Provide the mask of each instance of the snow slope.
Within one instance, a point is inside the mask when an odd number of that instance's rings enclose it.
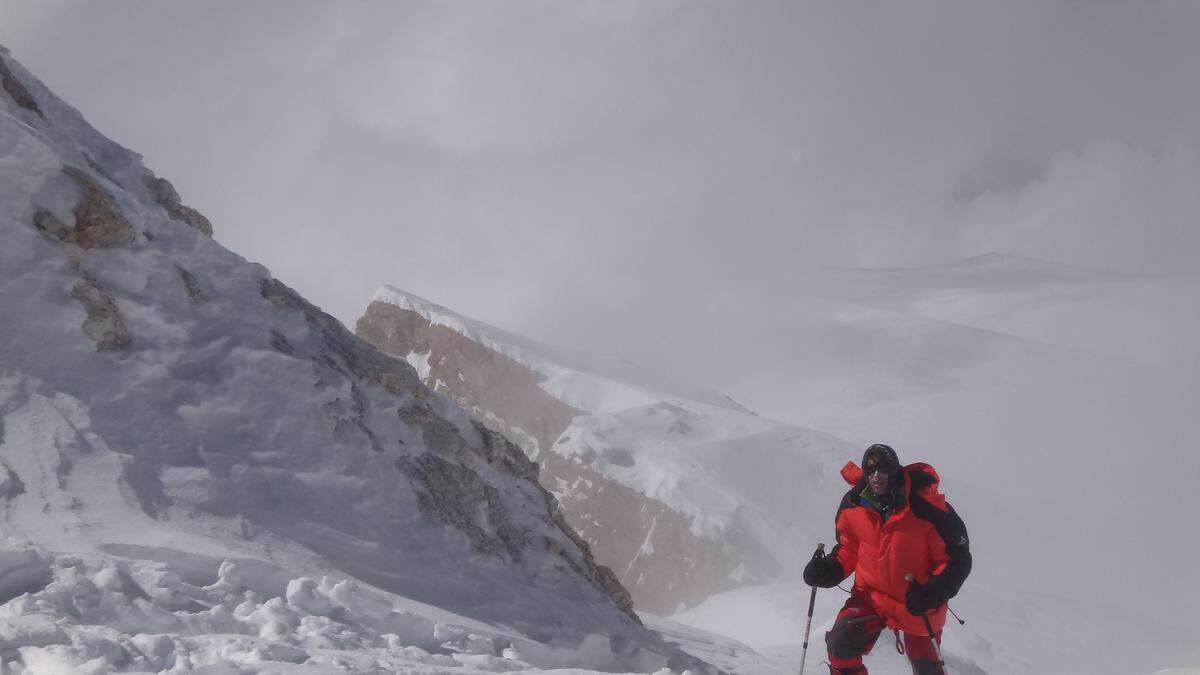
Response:
[[[548,378],[539,386],[555,398],[584,411],[551,447],[554,452],[568,456],[619,448],[632,454],[632,467],[602,460],[598,465],[606,475],[693,517],[697,533],[730,526],[740,510],[761,503],[775,513],[795,512],[803,503],[803,493],[786,484],[762,485],[762,475],[805,476],[823,484],[841,468],[832,458],[848,447],[844,442],[818,431],[761,418],[725,396],[694,385],[676,382],[647,369],[546,345],[460,315],[391,286],[383,286],[372,299],[414,311],[528,367]]]
[[[825,433],[760,417],[718,394],[655,376],[648,368],[632,373],[623,364],[546,346],[458,314],[389,285],[377,291],[360,329],[378,337],[376,344],[387,351],[389,336],[420,329],[411,326],[384,328],[380,304],[411,312],[531,369],[543,378],[536,386],[553,398],[578,412],[555,437],[541,441],[517,419],[500,419],[500,427],[535,446],[525,448],[544,465],[543,477],[572,515],[604,513],[604,490],[594,491],[587,473],[566,476],[548,457],[560,458],[666,507],[683,517],[692,536],[714,542],[729,542],[730,533],[739,533],[737,543],[717,543],[720,548],[740,548],[747,559],[703,587],[684,594],[678,602],[688,606],[711,592],[735,585],[760,582],[796,572],[790,562],[807,554],[810,543],[823,529],[823,522],[806,517],[843,492],[838,471],[848,456],[856,454],[849,444]],[[679,608],[639,593],[655,572],[645,569],[668,567],[676,578],[702,558],[716,557],[699,547],[682,546],[658,535],[659,521],[651,520],[637,525],[623,524],[620,536],[636,540],[629,557],[616,557],[613,545],[598,535],[592,546],[643,602],[668,612]],[[455,361],[456,353],[394,353],[420,365],[433,359]],[[453,393],[457,386],[441,381],[425,366],[426,383]],[[482,405],[465,393],[459,400],[468,407]],[[463,379],[463,373],[440,372],[442,379]],[[482,410],[485,419],[503,415],[493,410]],[[581,533],[589,537],[587,523],[578,523]],[[762,551],[763,555],[747,555],[746,550]],[[429,345],[445,343],[432,338]]]
[[[1196,454],[1185,451],[1200,400],[1189,367],[1165,369],[1161,363],[1188,364],[1197,344],[1183,339],[1196,316],[1193,289],[1173,280],[1135,277],[992,254],[942,267],[900,270],[843,270],[789,316],[778,306],[784,338],[796,346],[796,362],[775,364],[787,374],[787,391],[758,392],[755,401],[775,399],[809,424],[865,443],[890,439],[906,460],[930,460],[943,472],[944,488],[972,530],[977,568],[955,605],[970,623],[948,628],[946,651],[959,672],[1138,673],[1200,659],[1192,639],[1200,609],[1195,589],[1176,583],[1195,555],[1186,522],[1196,506],[1192,491],[1171,489],[1159,466],[1198,476]],[[719,451],[722,441],[754,437],[720,430],[742,422],[737,415],[696,416],[698,405],[659,392],[660,404],[594,407],[599,413],[577,418],[554,451],[583,454],[596,449],[634,449],[631,467],[624,452],[594,458],[607,475],[674,502],[716,528],[734,504],[753,503],[774,484],[765,477],[806,475],[796,466],[756,462],[762,449],[787,447],[767,434],[757,452]],[[785,579],[778,583],[728,590],[669,620],[732,638],[760,653],[743,661],[743,672],[793,672],[809,589]],[[819,494],[844,488],[818,479],[789,481],[791,493],[813,493],[810,503],[772,503],[793,525],[794,544],[831,540],[833,500]],[[819,655],[821,636],[845,596],[837,590],[821,592],[815,632]],[[884,636],[869,662],[875,672],[908,672]],[[452,323],[501,349],[514,349],[489,328],[454,315]],[[710,456],[669,430],[679,424],[718,447]],[[1137,584],[1145,564],[1163,571],[1160,583]],[[733,500],[705,499],[689,491],[706,485]],[[530,364],[549,360],[526,345],[518,354]],[[840,450],[821,460],[833,467],[856,452]],[[576,393],[571,399],[590,412],[587,397]],[[542,369],[565,383],[563,369]],[[1087,483],[1074,480],[1083,461]],[[789,559],[796,571],[806,550]],[[395,298],[404,292],[387,288],[380,294]],[[421,310],[421,301],[408,298],[407,306]]]
[[[1189,583],[1198,553],[1194,519],[1200,500],[1193,487],[1200,470],[1194,439],[1200,436],[1200,382],[1195,369],[1200,290],[1183,280],[1119,274],[991,254],[929,269],[842,270],[825,276],[827,284],[796,300],[774,325],[784,342],[797,348],[768,367],[787,374],[775,389],[736,393],[756,408],[866,444],[884,438],[898,449],[902,460],[931,461],[943,476],[942,487],[971,530],[975,568],[955,605],[968,620],[966,628],[947,627],[948,650],[990,672],[1138,673],[1200,662],[1200,592]],[[806,600],[805,589],[770,586],[726,593],[673,619],[736,638],[770,654],[794,652]],[[817,618],[827,623],[842,600],[837,591],[822,592]],[[905,671],[884,637],[876,649],[879,667]],[[832,519],[832,504],[817,517]],[[820,537],[829,542],[831,526]]]
[[[543,375],[546,379],[543,388],[570,405],[594,413],[603,413],[666,401],[690,401],[741,412],[749,412],[729,397],[629,362],[544,344],[456,313],[449,309],[390,285],[384,285],[378,289],[372,299],[417,313],[436,325],[444,326]]]
[[[1024,591],[990,585],[985,579],[973,578],[951,605],[967,622],[961,626],[950,619],[946,626],[943,646],[949,672],[987,675],[1046,673],[1061,675],[1128,675],[1147,672],[1157,662],[1178,662],[1180,632],[1151,618],[1132,616],[1121,608],[1092,599],[1070,598],[1036,590]],[[755,650],[761,660],[757,674],[796,673],[810,590],[798,582],[737,589],[715,596],[701,606],[669,618],[672,622],[726,636]],[[848,594],[835,588],[818,592],[806,673],[823,673],[817,664],[826,659],[824,637]],[[912,672],[905,658],[896,653],[894,636],[885,630],[865,662],[872,674],[908,675]]]
[[[5,591],[0,628],[0,658],[25,672],[192,671],[205,665],[215,672],[486,671],[565,667],[644,672],[695,662],[640,625],[615,577],[596,564],[536,481],[536,469],[514,445],[476,425],[465,412],[422,386],[410,366],[374,351],[257,265],[228,251],[212,240],[208,223],[142,165],[138,156],[103,137],[0,48],[0,427],[0,585]]]
[[[919,268],[845,270],[831,276],[830,297],[923,318],[1091,352],[1101,356],[1159,365],[1183,365],[1200,372],[1200,349],[1193,338],[1200,333],[1200,311],[1196,307],[1197,288],[1193,282],[1162,277],[1118,273],[1105,270],[1065,265],[1005,254],[985,254],[943,266]]]

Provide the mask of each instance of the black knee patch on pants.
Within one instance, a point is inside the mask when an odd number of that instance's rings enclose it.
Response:
[[[868,652],[878,636],[878,633],[872,634],[867,630],[864,619],[858,618],[838,620],[831,630],[826,633],[826,643],[831,656],[840,659],[852,659]]]
[[[938,662],[922,659],[911,661],[914,675],[944,675],[944,672]]]

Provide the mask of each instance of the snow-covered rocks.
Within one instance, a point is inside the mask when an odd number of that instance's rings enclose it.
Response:
[[[382,355],[268,273],[223,248],[209,236],[210,228],[131,152],[105,138],[0,49],[0,328],[0,564],[12,563],[0,589],[19,595],[0,608],[12,621],[11,645],[29,672],[228,669],[286,669],[305,664],[364,672],[433,668],[521,669],[523,664],[650,670],[690,660],[639,624],[623,588],[569,529],[523,452],[423,385],[407,362]],[[444,647],[437,626],[469,626],[454,648]],[[524,653],[507,660],[500,652],[478,653],[486,641]],[[372,588],[367,598],[347,578]]]
[[[286,595],[264,598],[255,589],[255,575],[239,573],[236,562],[221,561],[216,582],[200,587],[185,583],[164,564],[98,556],[56,555],[30,549],[0,552],[0,589],[11,592],[13,578],[38,581],[0,607],[0,653],[13,672],[44,673],[133,671],[179,673],[225,668],[225,672],[424,672],[430,670],[507,672],[537,669],[521,658],[521,652],[537,652],[504,636],[431,620],[396,608],[381,593],[362,590],[353,580],[303,577],[289,580]],[[187,597],[191,603],[183,608],[174,598]]]
[[[824,476],[843,461],[834,454],[848,446],[825,434],[760,418],[723,396],[662,378],[644,370],[550,347],[481,323],[387,285],[376,294],[356,328],[358,334],[386,352],[418,365],[424,383],[470,409],[479,421],[517,441],[540,464],[542,484],[556,494],[568,522],[631,592],[638,608],[663,615],[696,604],[714,592],[775,578],[795,555],[794,544],[817,535],[802,537],[792,521],[818,503],[824,513],[841,487]]]

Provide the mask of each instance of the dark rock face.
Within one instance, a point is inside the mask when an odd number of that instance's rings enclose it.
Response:
[[[191,302],[196,303],[204,302],[205,297],[198,280],[193,273],[181,266],[176,266]]]
[[[82,303],[88,315],[83,324],[83,332],[95,342],[98,351],[114,351],[126,348],[131,344],[131,339],[126,328],[113,298],[102,289],[85,279],[79,279],[72,288],[72,296]]]
[[[76,220],[75,227],[63,240],[67,243],[74,243],[85,249],[94,248],[108,248],[127,244],[133,240],[134,232],[122,214],[113,197],[85,172],[67,165],[63,170],[77,185],[83,193],[81,198],[73,210]]]
[[[691,607],[714,593],[746,584],[733,578],[734,572],[748,560],[754,560],[759,546],[747,533],[735,529],[727,530],[719,537],[703,537],[692,532],[692,518],[638,492],[608,479],[582,461],[548,452],[542,455],[542,481],[547,484],[571,484],[571,489],[562,492],[558,499],[580,537],[591,544],[601,561],[624,572],[621,581],[633,595],[639,608],[658,614],[670,614],[682,607]],[[760,563],[744,567],[762,567]]]
[[[537,386],[543,378],[517,363],[461,336],[448,328],[397,314],[394,306],[373,301],[356,325],[356,334],[388,353],[402,355],[413,353],[437,355],[429,359],[430,370],[426,383],[472,410],[492,412],[493,420],[510,420],[519,424],[521,433],[532,436],[540,447],[549,448],[575,417],[584,413],[555,399]]]
[[[545,549],[560,556],[572,568],[606,593],[624,613],[641,625],[641,620],[636,614],[631,594],[609,567],[596,563],[590,544],[577,533],[564,516],[558,500],[547,490],[538,483],[539,473],[538,465],[530,460],[521,449],[498,432],[487,428],[477,421],[475,426],[485,438],[485,458],[489,464],[509,473],[523,477],[537,486],[542,495],[554,525],[574,543],[584,555],[578,561],[552,539],[545,539]]]
[[[45,116],[28,90],[13,74],[9,69],[3,56],[0,54],[0,84],[12,99],[20,106],[35,113],[45,120]]]
[[[520,561],[523,548],[535,544],[507,525],[511,521],[498,494],[480,476],[476,463],[483,463],[496,470],[531,481],[531,486],[538,490],[550,514],[550,522],[577,546],[582,555],[575,554],[550,538],[541,544],[610,598],[628,617],[640,624],[629,593],[610,570],[594,561],[590,547],[567,523],[553,495],[537,484],[538,466],[528,459],[520,448],[501,435],[477,423],[474,430],[482,436],[482,450],[476,451],[467,443],[461,431],[434,410],[427,389],[409,365],[369,347],[367,343],[350,334],[340,323],[320,311],[278,280],[264,279],[260,284],[261,295],[275,306],[303,311],[306,322],[320,334],[329,350],[340,356],[338,363],[323,362],[319,365],[347,371],[394,394],[410,394],[413,400],[397,409],[400,420],[421,431],[423,441],[433,453],[399,460],[396,468],[424,488],[418,495],[418,503],[424,514],[464,532],[476,550]]]
[[[273,348],[283,354],[292,354],[294,350],[286,336],[276,331],[271,331],[272,343]]]
[[[51,213],[40,209],[34,214],[33,224],[38,230],[66,244],[74,244],[83,249],[108,248],[125,245],[133,240],[134,232],[111,195],[85,172],[70,166],[64,166],[63,171],[83,193],[73,210],[75,224],[73,228],[67,226]]]
[[[405,423],[421,430],[423,441],[433,449],[438,452],[461,461],[469,461],[471,454],[470,448],[452,424],[434,412],[427,403],[418,402],[413,405],[399,408],[398,415]]]
[[[40,231],[58,240],[63,240],[70,234],[71,230],[54,215],[46,211],[38,210],[34,216],[34,226]]]
[[[83,372],[110,386],[82,401],[97,435],[132,453],[120,458],[122,475],[150,517],[170,520],[164,506],[239,520],[219,534],[252,538],[269,535],[299,545],[368,583],[549,642],[606,634],[623,647],[604,662],[625,671],[624,663],[682,662],[683,655],[654,632],[640,629],[627,593],[611,572],[595,563],[587,546],[567,525],[552,495],[536,484],[537,468],[513,443],[477,424],[451,402],[431,392],[407,363],[376,350],[265,271],[165,217],[152,204],[201,231],[168,183],[152,179],[136,155],[99,136],[80,116],[10,61],[50,119],[45,126],[1,97],[0,126],[25,133],[71,165],[58,173],[37,167],[41,184],[22,193],[25,222],[4,221],[38,257],[39,274],[20,274],[1,286],[19,311],[2,336],[15,353],[38,355],[27,373],[50,391],[69,391]],[[145,354],[165,353],[164,366],[145,372],[127,358],[99,357],[73,335],[59,340],[58,326],[82,317],[64,289],[84,308],[83,332],[102,350],[124,349],[132,343],[125,323],[139,331],[135,345]],[[38,348],[46,333],[10,328],[33,323],[48,308],[53,310],[54,350]],[[0,463],[0,499],[22,491],[22,480]],[[22,297],[55,299],[52,307],[19,302]],[[155,227],[171,228],[160,245],[151,234]]]
[[[0,462],[0,498],[5,499],[11,499],[17,497],[25,492],[25,487],[23,482],[18,475],[2,462]],[[2,433],[0,433],[0,440],[2,440]]]
[[[210,221],[196,209],[182,204],[179,194],[170,182],[162,178],[150,176],[145,181],[148,190],[157,203],[162,206],[171,217],[185,223],[209,237],[213,236],[213,229]]]
[[[338,360],[323,360],[318,364],[377,384],[393,394],[410,394],[418,399],[426,396],[426,388],[408,365],[377,351],[353,335],[338,321],[304,299],[292,289],[276,279],[267,278],[260,281],[260,293],[265,300],[278,307],[300,311],[308,327],[318,334],[328,351],[338,356]]]
[[[553,509],[566,533],[582,547],[588,548],[602,565],[599,579],[627,597],[631,594],[640,609],[664,615],[695,604],[712,594],[749,582],[733,579],[738,568],[763,569],[764,563],[748,564],[758,547],[747,533],[733,529],[718,537],[704,537],[692,532],[692,518],[636,491],[611,480],[588,464],[599,457],[566,458],[550,449],[577,416],[586,414],[550,396],[538,386],[544,378],[517,362],[467,338],[445,326],[434,325],[419,314],[387,303],[372,302],[356,325],[356,333],[385,352],[399,356],[419,353],[429,363],[424,383],[472,412],[480,424],[517,440],[537,464],[522,456],[516,471],[526,472],[558,495]],[[603,450],[603,460],[623,467],[634,464],[629,452],[617,448]],[[408,420],[425,429],[429,441],[430,430],[416,418]]]
[[[462,465],[433,454],[424,454],[414,457],[403,457],[397,461],[397,468],[425,489],[418,492],[418,500],[422,514],[452,526],[466,534],[476,551],[499,555],[511,562],[519,562],[527,542],[519,531],[508,526],[510,519],[496,489],[487,483],[475,472]],[[484,505],[487,516],[484,523],[480,523],[480,505]],[[490,531],[483,525],[490,525]]]
[[[75,226],[70,228],[48,211],[39,210],[34,213],[33,224],[38,230],[72,249],[78,271],[78,256],[88,249],[117,247],[130,243],[134,237],[134,231],[121,212],[113,197],[86,172],[70,166],[64,166],[63,173],[71,179],[82,193],[73,210]],[[73,285],[71,295],[84,306],[87,316],[82,326],[84,334],[95,342],[98,351],[120,351],[130,346],[131,339],[114,299],[108,293],[84,276]]]

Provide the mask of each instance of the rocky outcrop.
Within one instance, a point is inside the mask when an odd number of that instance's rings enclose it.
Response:
[[[563,456],[552,449],[575,418],[586,414],[551,396],[539,386],[544,378],[526,366],[443,325],[433,324],[420,313],[375,300],[356,324],[356,333],[382,350],[415,364],[425,384],[471,411],[480,423],[514,440],[538,463],[524,462],[539,469],[542,488],[553,491],[561,508],[562,527],[581,545],[590,549],[611,579],[605,582],[630,594],[638,609],[665,615],[696,604],[713,593],[754,581],[748,569],[762,570],[773,564],[768,554],[756,557],[758,545],[744,532],[736,530],[702,536],[693,531],[692,518],[655,499],[615,482],[589,465],[595,460],[631,467],[633,458],[618,448],[608,448],[589,457]],[[406,420],[423,427],[427,436],[439,434],[419,419],[420,412],[400,412],[414,418]]]
[[[520,531],[508,526],[510,519],[496,489],[487,483],[475,472],[460,464],[443,458],[435,454],[424,454],[414,457],[403,457],[397,460],[397,468],[423,488],[417,494],[422,514],[452,526],[466,534],[475,550],[502,556],[511,562],[519,562],[527,542]],[[481,521],[494,524],[490,532]],[[479,512],[482,507],[487,518],[481,519]]]
[[[44,114],[25,86],[15,76],[11,71],[5,61],[4,55],[0,53],[0,83],[5,91],[13,100],[19,106],[35,113],[44,120]]]
[[[66,244],[74,244],[83,249],[110,248],[127,244],[133,240],[134,232],[111,195],[84,171],[70,166],[63,166],[63,173],[73,181],[82,194],[73,209],[74,227],[69,227],[48,211],[40,210],[35,212],[33,222],[36,228],[48,235]]]
[[[349,374],[359,380],[373,382],[393,394],[409,394],[417,398],[424,397],[425,387],[410,367],[373,349],[350,333],[341,323],[304,299],[287,285],[273,278],[265,278],[260,281],[259,288],[262,297],[275,306],[300,312],[307,326],[320,338],[323,348],[320,354],[313,356],[318,366],[330,368],[342,374]]]
[[[327,350],[340,356],[337,362],[320,361],[318,365],[347,371],[394,394],[409,394],[412,401],[396,410],[403,423],[420,430],[422,442],[434,452],[397,460],[396,467],[423,489],[418,492],[418,503],[423,514],[464,532],[476,550],[518,561],[525,555],[524,549],[531,544],[520,531],[506,525],[512,521],[501,498],[471,465],[481,461],[500,472],[528,480],[537,487],[538,468],[519,447],[501,435],[481,424],[474,425],[484,442],[479,450],[473,449],[460,430],[441,415],[427,398],[427,389],[410,366],[369,347],[367,343],[354,337],[340,324],[275,279],[264,279],[260,285],[261,295],[275,306],[302,311],[307,323],[321,335]],[[611,598],[616,605],[634,621],[640,623],[629,594],[612,571],[593,560],[592,551],[563,517],[554,495],[538,487],[553,525],[577,545],[584,555],[578,557],[553,539],[546,539],[540,546],[561,558],[571,568]]]
[[[174,187],[168,180],[151,175],[145,179],[146,186],[154,200],[173,218],[185,223],[209,237],[213,236],[213,230],[210,220],[194,208],[182,204],[180,196]]]
[[[421,362],[422,378],[427,385],[463,405],[494,426],[511,420],[516,426],[500,429],[515,437],[530,436],[537,447],[546,448],[552,445],[580,411],[557,400],[539,388],[542,377],[520,364],[462,336],[448,327],[432,324],[412,312],[400,313],[395,306],[373,301],[355,326],[358,335],[386,352]],[[531,444],[521,443],[530,451]]]
[[[205,296],[198,280],[194,274],[184,267],[176,265],[176,268],[179,273],[190,300],[193,303],[199,303],[205,301]]]
[[[134,233],[113,197],[87,173],[74,167],[64,166],[63,173],[72,180],[82,194],[73,209],[74,225],[68,226],[48,211],[40,209],[34,212],[33,224],[38,230],[72,249],[75,269],[79,270],[78,259],[81,250],[117,247],[133,241]],[[104,290],[84,276],[72,286],[71,295],[84,306],[87,315],[82,327],[84,334],[95,342],[99,351],[117,351],[128,347],[132,341],[114,299]]]
[[[501,434],[476,421],[476,426],[485,439],[485,457],[488,463],[509,473],[520,476],[538,485],[553,523],[564,534],[585,554],[577,560],[555,540],[548,538],[544,540],[544,549],[558,556],[578,573],[603,590],[624,613],[640,624],[641,620],[635,612],[631,593],[620,580],[610,567],[597,563],[590,545],[567,520],[556,497],[539,484],[539,466],[527,458],[523,451]]]
[[[17,368],[0,381],[6,421],[12,404],[29,412],[0,434],[19,461],[0,469],[0,500],[17,493],[23,517],[8,520],[4,536],[33,543],[70,541],[97,549],[115,543],[155,549],[165,541],[186,550],[234,550],[322,570],[332,568],[398,595],[549,645],[536,651],[565,666],[595,663],[605,670],[648,672],[683,658],[662,636],[639,626],[627,594],[612,572],[601,567],[563,518],[554,498],[534,481],[538,470],[518,447],[480,425],[451,401],[430,391],[408,363],[381,353],[268,273],[159,210],[176,206],[174,195],[158,182],[154,198],[139,156],[102,137],[75,112],[9,59],[8,63],[46,113],[46,124],[0,94],[0,184],[6,208],[0,210],[6,320],[0,326],[6,364]],[[119,349],[132,343],[126,325],[136,330],[137,359],[99,356],[63,325],[77,322],[100,349]],[[613,650],[594,649],[595,635],[609,638]]]
[[[118,351],[131,345],[131,339],[113,298],[102,289],[86,279],[81,279],[73,285],[71,295],[84,306],[87,316],[82,327],[84,334],[95,342],[98,351]]]
[[[25,487],[23,482],[18,475],[2,462],[0,462],[0,498],[5,499],[11,499],[25,492]]]
[[[73,210],[75,221],[74,227],[63,240],[67,243],[74,243],[85,249],[96,248],[108,248],[128,244],[134,237],[133,229],[125,219],[112,196],[85,172],[70,166],[65,166],[62,171],[73,180],[82,192],[82,196]]]
[[[620,581],[637,600],[638,608],[663,616],[693,605],[712,594],[753,582],[747,570],[763,571],[764,563],[771,565],[770,558],[750,536],[741,530],[729,529],[717,536],[700,536],[694,532],[692,518],[605,477],[587,465],[551,452],[544,455],[542,478],[545,484],[571,486],[559,492],[561,506],[570,516],[569,521],[583,539],[596,548],[598,559],[614,567]]]

